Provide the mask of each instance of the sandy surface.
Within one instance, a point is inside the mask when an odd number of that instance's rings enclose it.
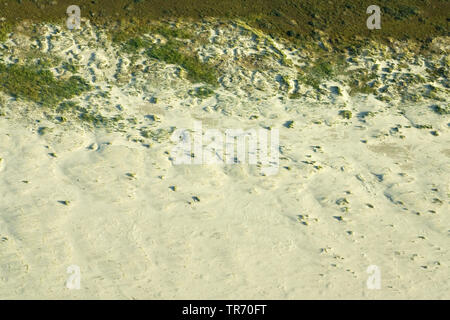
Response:
[[[80,97],[80,103],[98,105],[107,113],[119,105],[127,117],[133,116],[138,122],[119,131],[85,127],[74,123],[56,124],[36,111],[18,116],[20,108],[29,111],[32,105],[3,96],[5,115],[0,120],[0,298],[201,299],[249,299],[352,298],[375,299],[402,298],[449,298],[449,237],[450,151],[449,116],[434,113],[428,100],[407,104],[382,102],[369,95],[348,96],[344,87],[342,97],[329,93],[321,96],[302,88],[305,99],[288,99],[276,79],[277,71],[288,75],[292,68],[280,66],[276,72],[249,71],[235,66],[235,58],[256,49],[250,37],[236,36],[242,43],[234,43],[226,33],[237,30],[211,30],[211,45],[202,48],[205,57],[218,55],[229,63],[230,73],[222,78],[215,95],[206,99],[193,98],[185,93],[193,85],[180,79],[173,66],[151,61],[153,71],[119,85],[110,81],[127,60],[117,56],[112,48],[89,46],[82,39],[99,36],[89,32],[62,47],[60,41],[69,41],[64,37],[48,38],[51,44],[40,49],[64,56],[71,50],[87,66],[84,75],[103,89],[112,84],[109,101]],[[225,130],[229,128],[256,129],[269,126],[280,131],[280,166],[277,174],[263,176],[259,167],[245,164],[221,165],[175,165],[171,156],[170,128],[193,128],[194,121],[202,121],[204,129]],[[366,285],[369,265],[377,265],[381,272],[381,290],[369,290]],[[73,291],[66,287],[70,265],[80,266],[82,288]],[[139,128],[160,129],[158,138],[138,143]],[[344,119],[338,114],[343,105],[354,114],[351,119]],[[430,129],[418,129],[418,124],[430,124],[440,135],[430,134]],[[38,127],[53,127],[51,133],[39,134]],[[148,114],[158,115],[159,122],[148,123]],[[290,53],[294,62],[301,60],[301,53]],[[220,40],[221,33],[228,42],[225,50]],[[377,58],[379,63],[390,63],[387,59]],[[158,97],[158,103],[148,102],[154,96]],[[294,121],[291,128],[283,125],[288,121]],[[447,90],[442,96],[448,105]],[[59,34],[57,30],[49,29],[50,34]],[[278,44],[265,44],[273,49]]]

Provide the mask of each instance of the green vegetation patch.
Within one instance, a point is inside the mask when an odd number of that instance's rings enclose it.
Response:
[[[171,26],[159,24],[158,25],[152,24],[146,21],[136,20],[138,19],[132,19],[132,21],[128,22],[126,20],[122,20],[116,27],[111,30],[111,38],[113,42],[120,43],[128,42],[131,38],[132,39],[137,42],[131,43],[139,47],[140,45],[138,38],[146,34],[158,34],[164,37],[169,40],[174,39],[191,39],[194,37],[193,33],[187,30]]]
[[[111,127],[115,125],[124,119],[121,115],[116,115],[112,117],[108,117],[101,115],[98,111],[92,110],[87,109],[84,107],[79,106],[76,102],[68,100],[69,101],[64,101],[57,106],[56,111],[60,115],[54,118],[60,122],[64,122],[68,120],[63,116],[67,116],[69,118],[75,118],[80,120],[84,123],[97,127]]]
[[[292,100],[299,99],[302,97],[302,94],[298,92],[293,92],[295,93],[291,93],[289,96],[289,99],[294,99]]]
[[[125,42],[123,46],[123,50],[128,53],[136,53],[143,49],[147,49],[151,46],[150,42],[141,38],[132,38]]]
[[[218,84],[216,70],[212,65],[202,62],[195,56],[182,52],[182,43],[175,41],[170,41],[161,46],[154,47],[147,51],[149,57],[171,64],[175,64],[181,66],[186,70],[188,79],[195,83],[199,83],[201,82],[215,86]]]
[[[7,37],[10,32],[12,32],[13,28],[12,28],[11,24],[7,23],[0,23],[0,42],[2,42],[6,41]]]
[[[72,112],[80,109],[80,108],[77,103],[76,103],[72,101],[65,101],[61,103],[60,103],[56,110],[57,110],[58,113],[62,113],[63,114],[68,112]]]
[[[397,6],[384,6],[381,8],[382,12],[387,14],[391,16],[396,20],[404,20],[409,18],[413,16],[417,16],[419,13],[419,9],[416,7],[412,7],[408,5],[405,5],[401,4],[396,7]]]
[[[431,108],[434,112],[440,115],[450,115],[450,106],[444,106],[435,105],[431,106]]]
[[[56,79],[50,70],[42,69],[36,66],[18,65],[8,65],[0,64],[0,90],[16,98],[24,98],[33,101],[42,105],[49,105],[53,106],[66,99],[69,99],[91,89],[91,86],[79,76],[73,76],[65,80]]]
[[[100,114],[98,114],[86,111],[87,112],[81,112],[79,116],[80,120],[91,124],[97,127],[103,126],[107,126],[110,120],[106,117]]]
[[[338,112],[340,113],[339,114],[342,118],[347,119],[351,119],[352,117],[352,112],[349,110],[342,110]]]
[[[319,60],[317,64],[316,64],[312,67],[311,71],[314,75],[318,77],[329,78],[334,75],[334,71],[330,62],[328,61]]]
[[[179,28],[164,26],[166,25],[159,25],[161,26],[156,26],[152,28],[151,27],[151,32],[159,34],[167,38],[168,39],[176,38],[183,39],[191,39],[194,37],[193,33],[187,30]]]
[[[215,94],[214,90],[208,87],[200,87],[198,88],[189,90],[188,94],[195,97],[200,98],[206,98],[211,96]]]
[[[195,83],[204,83],[215,86],[218,84],[216,71],[214,67],[206,63],[201,62],[197,57],[190,52],[183,51],[184,43],[177,39],[190,39],[194,38],[193,33],[187,30],[169,25],[156,24],[144,24],[137,20],[133,23],[122,21],[117,28],[112,30],[112,40],[117,43],[121,43],[124,52],[131,54],[135,54],[145,49],[149,57],[171,64],[175,64],[180,66],[186,70],[188,79]],[[156,46],[150,41],[142,37],[146,34],[159,34],[166,38],[167,42],[163,45]]]
[[[373,72],[369,72],[363,68],[359,68],[361,69],[352,70],[350,75],[350,79],[348,80],[348,84],[350,87],[349,95],[354,95],[358,93],[367,94],[376,94],[377,92],[376,88],[369,83],[377,78],[377,74]]]
[[[218,1],[204,0],[200,1],[184,0],[171,1],[125,0],[104,1],[94,0],[77,0],[76,5],[80,6],[82,18],[88,18],[94,26],[105,26],[113,29],[114,37],[117,41],[122,42],[147,32],[151,27],[153,21],[161,19],[190,19],[196,21],[201,21],[208,17],[214,17],[231,19],[238,18],[246,21],[253,27],[260,29],[270,35],[279,35],[295,41],[315,39],[318,29],[329,35],[333,48],[342,49],[353,43],[360,43],[361,39],[382,40],[388,44],[390,39],[418,39],[426,48],[430,43],[429,38],[448,35],[448,13],[450,9],[450,0],[398,0],[394,1],[380,0],[377,4],[370,0],[319,1],[315,0],[290,1],[282,0],[226,0]],[[73,3],[68,0],[1,0],[0,5],[1,17],[7,19],[3,22],[14,24],[27,20],[34,22],[65,22],[67,7]],[[370,30],[364,25],[369,16],[366,12],[367,6],[378,4],[382,10],[382,28],[378,30]],[[189,31],[178,31],[172,26],[168,29],[158,31],[178,39],[188,35]],[[116,28],[116,22],[121,28]]]
[[[75,64],[67,62],[63,62],[62,67],[66,70],[72,73],[77,73],[79,69],[79,66]]]
[[[321,57],[311,65],[301,68],[301,69],[297,77],[298,81],[314,88],[315,89],[319,89],[320,84],[325,80],[330,79],[344,73],[346,62],[344,56],[340,56],[336,57]]]

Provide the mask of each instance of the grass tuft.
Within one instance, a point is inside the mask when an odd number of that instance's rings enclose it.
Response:
[[[200,98],[206,98],[211,96],[214,94],[214,90],[211,89],[207,87],[200,87],[195,89],[189,90],[188,94],[195,97]]]
[[[13,64],[15,65],[8,65],[0,64],[0,90],[16,98],[24,98],[35,102],[42,105],[54,106],[65,99],[69,99],[91,89],[91,87],[85,80],[78,76],[73,76],[65,80],[56,79],[50,70],[40,68],[36,66]]]
[[[7,37],[10,32],[12,32],[13,29],[11,25],[7,23],[0,23],[0,42],[3,42],[7,40]]]
[[[342,118],[347,119],[351,119],[352,117],[352,112],[349,110],[342,110],[338,112],[340,113],[339,114]]]
[[[147,52],[150,57],[171,64],[175,64],[184,68],[187,73],[188,79],[195,83],[199,83],[201,82],[215,86],[218,84],[216,71],[214,67],[206,63],[201,62],[196,56],[192,56],[181,52],[181,43],[174,41],[170,41],[164,45],[152,48]]]

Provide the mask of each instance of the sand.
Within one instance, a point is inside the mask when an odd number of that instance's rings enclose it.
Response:
[[[198,87],[181,78],[176,66],[147,60],[150,70],[120,84],[114,79],[117,73],[129,74],[130,59],[118,55],[114,47],[87,26],[80,35],[69,35],[54,26],[48,26],[48,39],[39,50],[61,56],[78,55],[83,75],[100,90],[108,90],[111,97],[81,96],[79,104],[94,105],[105,114],[115,114],[118,105],[125,118],[133,117],[137,123],[129,123],[121,128],[90,128],[74,121],[59,124],[45,116],[31,103],[2,94],[4,115],[0,120],[0,299],[350,299],[450,299],[449,254],[450,135],[448,115],[439,115],[429,107],[436,102],[426,99],[408,104],[399,102],[396,95],[391,102],[377,100],[373,95],[350,96],[346,87],[337,80],[325,83],[326,94],[318,95],[315,90],[300,85],[301,100],[287,98],[297,85],[293,79],[286,91],[280,86],[278,74],[295,79],[295,69],[269,60],[267,71],[245,69],[239,59],[254,52],[283,50],[295,63],[301,63],[303,52],[286,50],[285,45],[261,40],[258,44],[237,25],[231,27],[204,26],[210,34],[210,42],[202,47],[200,55],[222,59],[227,72],[222,75],[219,87],[211,98],[199,99],[187,94],[188,89]],[[193,128],[195,121],[201,121],[204,129],[257,129],[270,127],[279,130],[280,152],[279,170],[274,175],[262,175],[259,166],[245,164],[213,165],[175,165],[171,154],[174,146],[170,139],[172,128]],[[375,291],[367,287],[367,267],[377,265],[381,273],[381,288]],[[68,289],[68,266],[80,267],[80,289]],[[370,66],[376,62],[396,66],[395,60],[376,56],[372,60],[363,56],[359,65]],[[159,134],[142,142],[142,126]],[[448,105],[448,90],[443,90],[439,104]],[[352,111],[352,119],[345,119],[338,113],[344,109]],[[14,53],[3,50],[0,59],[7,61]],[[425,58],[421,58],[416,73],[422,73]],[[332,93],[336,85],[343,90],[342,96]],[[42,127],[53,128],[47,134],[37,132]],[[10,48],[20,48],[19,42],[11,40]],[[426,124],[433,130],[417,128]]]

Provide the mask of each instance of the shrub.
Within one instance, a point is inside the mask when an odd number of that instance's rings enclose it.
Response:
[[[341,110],[339,113],[340,116],[345,119],[351,119],[352,117],[352,112],[349,110]]]

